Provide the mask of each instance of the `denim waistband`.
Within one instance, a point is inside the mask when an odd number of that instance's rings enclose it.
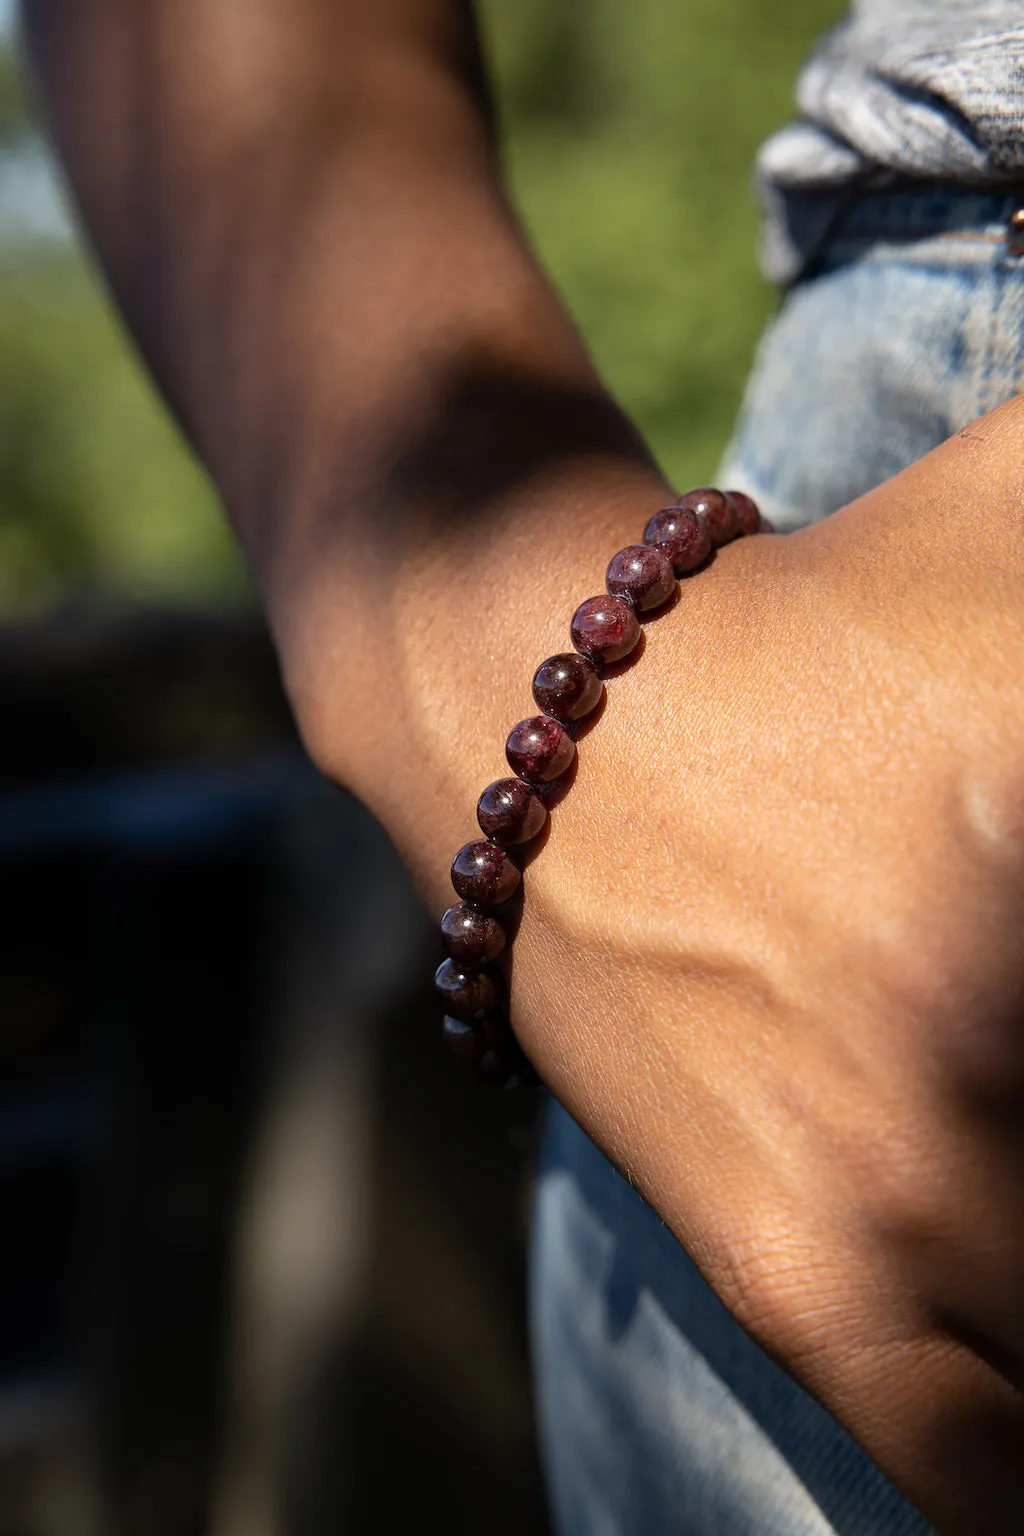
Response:
[[[775,194],[769,212],[771,245],[766,263],[776,280],[793,281],[840,257],[841,249],[877,241],[910,242],[948,234],[1005,230],[1012,214],[1024,205],[1024,189],[986,190],[924,183],[904,182],[898,185],[875,189],[852,187],[814,192],[794,191]]]

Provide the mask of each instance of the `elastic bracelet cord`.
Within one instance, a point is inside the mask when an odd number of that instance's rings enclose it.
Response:
[[[536,1076],[512,1033],[503,986],[494,964],[506,949],[507,931],[523,873],[516,852],[538,836],[548,820],[548,799],[576,758],[575,731],[595,711],[603,696],[602,668],[613,667],[633,653],[641,634],[639,617],[654,614],[677,592],[677,579],[702,567],[713,550],[740,536],[773,531],[751,497],[742,492],[700,487],[653,514],[644,529],[643,542],[620,549],[606,569],[606,593],[586,600],[577,609],[569,626],[574,650],[547,658],[535,672],[532,692],[541,713],[518,722],[506,741],[506,757],[515,777],[497,780],[484,790],[477,805],[477,820],[485,838],[467,843],[454,857],[450,878],[460,900],[442,916],[441,931],[448,957],[437,969],[434,982],[444,1005],[443,1038],[450,1051],[469,1064],[480,1081],[506,1088],[536,1083]]]

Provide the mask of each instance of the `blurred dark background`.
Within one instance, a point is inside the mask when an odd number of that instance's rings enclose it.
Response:
[[[266,636],[211,490],[152,395],[79,248],[19,78],[11,6],[0,2],[0,1232],[0,1536],[316,1536],[338,1532],[543,1533],[546,1528],[533,1442],[525,1343],[524,1248],[538,1100],[480,1090],[440,1055],[429,977],[437,958],[430,926],[385,836],[347,795],[316,778],[297,745]],[[725,441],[758,330],[775,300],[757,276],[749,164],[758,141],[790,113],[792,78],[813,36],[838,10],[820,0],[486,0],[481,9],[502,116],[510,175],[526,221],[606,374],[680,485],[708,480]],[[390,911],[386,935],[367,913]]]

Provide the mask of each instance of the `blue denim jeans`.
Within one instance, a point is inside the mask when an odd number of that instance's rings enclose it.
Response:
[[[659,1219],[560,1108],[552,1105],[536,1192],[531,1276],[533,1340],[542,1449],[558,1536],[925,1536],[929,1528],[834,1419],[773,1364],[734,1322]],[[1024,372],[1024,260],[1006,237],[1015,202],[1003,197],[925,188],[806,203],[806,273],[789,291],[760,348],[720,482],[747,489],[783,531],[823,517],[913,461],[969,421],[1019,390]]]

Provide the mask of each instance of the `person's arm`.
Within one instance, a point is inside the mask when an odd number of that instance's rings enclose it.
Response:
[[[530,867],[512,974],[513,1023],[544,1078],[660,1211],[744,1325],[829,1406],[944,1531],[983,1536],[1017,1530],[1024,1489],[1024,1221],[1022,894],[1024,890],[1024,548],[1020,504],[1024,411],[1014,402],[823,526],[788,539],[751,539],[724,549],[648,634],[642,661],[615,681],[540,859]],[[608,556],[635,536],[668,489],[635,432],[606,394],[506,205],[470,15],[456,0],[28,0],[30,55],[88,232],[134,336],[219,487],[265,596],[297,716],[318,763],[358,792],[389,828],[437,910],[447,903],[447,860],[472,835],[475,794],[503,771],[503,737],[529,704],[532,665],[567,645],[567,616],[601,585]]]
[[[557,520],[604,548],[666,491],[639,437],[610,400],[510,212],[499,175],[491,113],[470,8],[453,0],[299,0],[253,6],[128,0],[42,1],[24,8],[30,56],[88,234],[136,342],[220,490],[266,598],[294,687],[309,688],[299,630],[329,556],[333,643],[357,650],[367,692],[388,688],[386,613],[404,605],[413,624],[434,560],[452,561],[438,579],[464,587],[468,628],[488,613],[489,544],[507,529],[510,506],[539,563],[550,563]],[[332,747],[357,786],[371,742],[340,718],[332,722]]]

